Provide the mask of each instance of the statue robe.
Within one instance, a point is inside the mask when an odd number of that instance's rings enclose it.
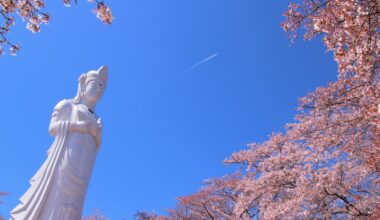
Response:
[[[97,148],[94,138],[88,134],[77,132],[68,132],[69,121],[89,121],[96,122],[97,117],[89,112],[87,108],[80,104],[76,104],[71,100],[63,100],[61,105],[65,106],[66,112],[56,108],[52,116],[57,116],[59,124],[54,141],[48,152],[48,156],[46,160],[34,176],[30,181],[31,186],[27,191],[20,199],[20,204],[11,211],[11,220],[80,220],[82,217],[83,205],[94,162],[96,158]]]

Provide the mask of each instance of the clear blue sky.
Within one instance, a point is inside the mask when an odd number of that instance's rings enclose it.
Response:
[[[81,0],[78,6],[63,8],[61,1],[47,1],[48,10],[52,16],[51,24],[43,27],[41,33],[33,34],[24,28],[25,24],[20,22],[9,37],[22,45],[22,50],[15,58],[7,55],[0,59],[2,85],[0,89],[1,109],[0,144],[0,191],[6,191],[11,194],[2,200],[6,203],[0,206],[0,213],[6,217],[29,186],[28,182],[46,158],[46,151],[54,139],[48,135],[48,127],[53,107],[61,99],[74,97],[77,87],[77,80],[80,74],[105,64],[109,65],[109,78],[108,87],[97,109],[104,122],[103,146],[99,153],[85,204],[85,215],[96,207],[113,220],[130,219],[137,210],[155,211],[161,214],[164,210],[175,206],[177,196],[186,195],[197,191],[205,178],[222,176],[234,169],[222,163],[223,159],[252,142],[265,140],[270,133],[281,130],[284,124],[293,120],[298,98],[336,78],[336,66],[330,53],[326,52],[320,39],[306,42],[300,40],[293,47],[280,27],[283,12],[287,7],[288,1],[212,0],[162,0],[158,1],[138,0],[108,0],[116,18],[112,26],[104,26],[91,12],[93,5]],[[207,62],[194,66],[211,56]]]

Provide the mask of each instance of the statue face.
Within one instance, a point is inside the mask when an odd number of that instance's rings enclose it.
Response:
[[[104,89],[104,85],[100,81],[96,80],[90,80],[92,81],[88,82],[85,88],[84,93],[83,95],[86,100],[94,104],[100,99],[103,94]]]

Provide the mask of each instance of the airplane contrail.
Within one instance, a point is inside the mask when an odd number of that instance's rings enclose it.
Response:
[[[218,56],[219,54],[220,53],[215,53],[211,55],[199,62],[191,66],[183,71],[182,74],[194,69],[203,64]]]

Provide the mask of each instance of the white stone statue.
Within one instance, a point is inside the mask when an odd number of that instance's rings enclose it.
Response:
[[[87,189],[96,157],[97,151],[101,142],[101,134],[102,126],[100,118],[96,115],[95,110],[96,104],[101,97],[106,86],[108,69],[104,66],[96,71],[90,71],[86,74],[82,74],[79,79],[78,92],[74,99],[66,99],[59,102],[54,109],[49,129],[50,134],[56,138],[48,151],[48,156],[46,160],[34,176],[30,181],[31,186],[27,191],[20,199],[20,204],[11,211],[11,220],[80,220],[82,216],[83,205]]]

